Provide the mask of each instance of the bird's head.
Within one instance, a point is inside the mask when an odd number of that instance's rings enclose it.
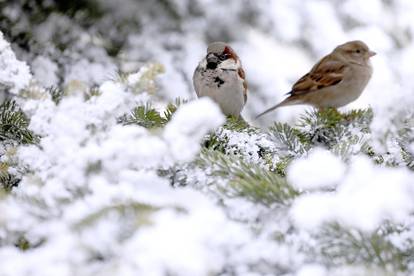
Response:
[[[234,50],[227,44],[223,42],[214,42],[208,45],[207,54],[205,58],[206,62],[206,68],[209,69],[214,70],[217,68],[221,68],[232,69],[226,67],[234,67],[235,64],[240,66],[240,62],[238,57]]]
[[[356,41],[351,41],[338,46],[334,49],[334,53],[339,55],[343,57],[347,60],[354,63],[361,64],[366,64],[372,56],[376,55],[376,53],[375,52],[370,50],[368,46],[363,42],[358,40],[354,40]]]

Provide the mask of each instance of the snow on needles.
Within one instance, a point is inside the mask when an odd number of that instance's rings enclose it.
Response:
[[[199,143],[194,143],[191,141],[195,140],[199,141],[208,131],[217,127],[225,121],[225,119],[217,105],[210,98],[201,98],[201,99],[188,103],[178,110],[174,115],[172,120],[166,127],[164,133],[164,137],[169,146],[171,153],[175,160],[186,161],[190,161],[199,150],[200,148]]]
[[[181,275],[204,275],[208,272],[219,271],[224,264],[227,250],[246,243],[250,234],[238,224],[228,220],[222,210],[200,193],[190,188],[172,189],[167,180],[161,178],[151,169],[172,165],[176,162],[191,161],[200,150],[199,141],[209,131],[223,123],[224,117],[217,106],[209,99],[201,99],[181,105],[162,133],[153,133],[139,125],[120,125],[116,119],[146,97],[146,93],[134,94],[129,92],[119,83],[109,81],[100,86],[100,94],[86,101],[81,97],[74,95],[63,98],[59,105],[55,105],[49,98],[27,101],[23,108],[32,114],[31,128],[44,136],[38,145],[22,146],[17,154],[22,163],[33,172],[24,177],[15,192],[16,197],[8,204],[17,210],[2,218],[6,232],[23,231],[31,242],[45,241],[42,247],[26,254],[7,246],[0,247],[1,260],[7,265],[2,267],[3,275],[27,275],[29,270],[38,275],[130,275],[136,275],[137,271],[142,275],[164,275],[165,271]],[[98,255],[106,260],[96,271],[85,265]],[[70,251],[77,252],[76,256],[68,255]],[[41,211],[37,208],[39,201],[43,207]],[[36,198],[34,202],[24,200],[28,198]],[[37,211],[42,213],[42,218],[36,215]],[[59,254],[49,254],[58,250]],[[24,218],[25,223],[18,222]],[[120,223],[113,223],[114,219]]]
[[[311,190],[321,188],[332,188],[343,178],[345,171],[345,166],[339,157],[334,156],[330,151],[319,148],[315,148],[307,157],[294,160],[288,168],[287,177],[288,181],[295,187],[301,190]]]
[[[400,269],[412,274],[414,267],[410,253],[413,247],[414,175],[406,167],[413,169],[414,144],[412,120],[414,59],[414,2],[409,0],[271,1],[166,0],[162,1],[106,0],[96,1],[97,15],[88,7],[66,13],[58,1],[2,1],[1,19],[13,48],[0,36],[0,93],[20,94],[15,100],[30,119],[29,129],[41,137],[36,145],[10,145],[10,155],[1,147],[0,172],[22,169],[23,179],[10,191],[0,195],[0,275],[157,275],[369,275],[365,273],[344,272],[343,266],[370,267],[379,264],[393,275]],[[191,79],[197,62],[205,55],[206,45],[214,39],[231,43],[242,61],[249,85],[249,96],[243,115],[249,124],[256,124],[251,118],[266,107],[282,99],[293,83],[339,43],[362,38],[377,54],[373,59],[374,74],[362,97],[344,109],[372,107],[374,119],[366,133],[357,129],[335,148],[323,149],[324,141],[306,136],[311,129],[306,126],[292,130],[300,151],[279,148],[272,137],[275,133],[252,128],[242,130],[224,127],[205,137],[214,143],[199,144],[203,137],[222,123],[224,118],[217,106],[207,98],[180,105],[168,124],[162,117],[161,128],[144,128],[137,121],[123,126],[120,117],[139,107],[164,106],[178,96],[182,102],[195,97]],[[338,247],[337,255],[318,253],[327,224],[336,222],[341,230],[377,235],[382,239],[371,249],[381,248],[379,254],[371,254],[344,235],[329,237],[332,232],[328,228],[329,249]],[[307,107],[298,106],[281,109],[257,123],[289,122],[292,127]],[[210,144],[221,154],[232,155],[228,160],[212,159],[213,166],[201,167],[195,160],[201,148]],[[291,188],[285,185],[293,185],[294,191],[287,193],[282,205],[264,205],[259,199]],[[388,225],[406,228],[406,232],[378,233]],[[227,165],[234,158],[243,158],[242,168],[235,162]],[[392,242],[393,248],[382,247],[381,241]],[[341,249],[341,245],[349,242],[354,246]],[[223,147],[216,147],[215,141],[223,141]],[[59,90],[45,88],[57,85]],[[342,160],[331,152],[342,154]]]
[[[1,31],[0,32],[0,86],[4,87],[14,94],[18,94],[19,91],[24,88],[28,85],[32,77],[29,68],[26,63],[21,61],[17,60],[15,55],[11,48],[9,43],[5,40]]]
[[[373,231],[383,222],[387,220],[397,223],[403,223],[410,213],[414,211],[414,203],[412,199],[414,196],[414,174],[403,168],[394,168],[380,167],[373,164],[367,157],[357,156],[352,159],[348,172],[338,185],[335,192],[317,192],[305,194],[299,197],[295,202],[292,208],[291,213],[293,220],[300,226],[307,229],[311,229],[327,222],[337,222],[366,231]]]

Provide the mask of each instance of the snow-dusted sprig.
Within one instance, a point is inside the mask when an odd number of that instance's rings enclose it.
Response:
[[[214,132],[208,135],[204,140],[204,147],[211,150],[219,151],[227,155],[239,155],[243,157],[245,161],[264,164],[267,163],[266,156],[271,152],[269,142],[266,138],[266,135],[257,128],[250,125],[241,118],[227,117],[227,118],[227,119],[225,124]]]
[[[11,100],[3,103],[0,107],[0,141],[13,141],[19,144],[32,144],[37,142],[38,138],[33,132],[28,129],[29,119],[18,106],[15,101]]]
[[[47,93],[51,96],[51,98],[55,104],[59,104],[62,99],[64,96],[64,90],[63,90],[56,86],[53,86],[46,88]]]
[[[168,121],[163,117],[160,114],[156,109],[152,108],[150,104],[145,104],[147,105],[143,105],[135,107],[129,115],[125,115],[118,119],[118,122],[125,125],[129,125],[134,124],[142,126],[146,128],[155,128],[164,126]]]
[[[163,113],[163,117],[168,121],[170,121],[172,118],[172,116],[179,107],[183,104],[187,103],[188,101],[189,100],[178,98],[176,98],[174,102],[175,103],[169,103],[166,108],[164,112]]]
[[[274,125],[269,128],[269,138],[275,143],[278,154],[284,153],[290,156],[295,156],[304,154],[309,148],[310,142],[307,138],[305,134],[301,132],[297,129],[292,127],[285,123],[280,123],[276,122]]]
[[[414,170],[414,153],[412,151],[408,150],[405,148],[401,148],[401,152],[403,160],[406,162],[408,168],[411,168],[409,169]]]
[[[92,98],[93,97],[95,97],[101,95],[101,92],[98,86],[93,86],[89,88],[85,93],[85,100],[88,100]]]
[[[410,262],[412,262],[412,258],[414,251],[413,243],[407,244],[403,246],[397,246],[392,241],[393,236],[403,235],[407,228],[389,223],[385,223],[373,232],[364,232],[360,230],[344,227],[338,223],[333,223],[325,225],[316,236],[316,243],[322,260],[317,260],[323,262],[329,265],[333,262],[337,265],[360,265],[364,266],[369,264],[373,267],[379,267],[384,270],[389,272],[406,271]]]
[[[242,132],[246,132],[251,134],[254,133],[258,133],[258,129],[248,124],[244,119],[239,117],[239,118],[231,116],[228,116],[226,120],[226,123],[222,126],[226,129],[233,131]]]
[[[143,93],[141,92],[146,92],[150,94],[155,94],[158,89],[157,85],[155,80],[158,75],[164,73],[165,69],[163,65],[159,63],[150,63],[141,68],[137,73],[128,75],[125,80],[123,76],[120,80],[124,80],[132,88],[132,92],[136,94]]]
[[[159,128],[164,126],[171,120],[173,115],[178,108],[182,104],[187,102],[178,98],[174,103],[169,103],[166,108],[162,114],[154,108],[153,108],[149,102],[144,105],[140,105],[134,108],[130,113],[131,114],[126,114],[118,118],[118,123],[125,125],[135,124],[142,126],[146,128]]]
[[[15,101],[9,100],[0,105],[0,141],[3,153],[6,157],[10,153],[15,153],[16,147],[22,144],[36,144],[40,138],[30,130],[28,129],[29,123],[29,119],[26,115],[20,108]],[[17,186],[20,181],[17,171],[20,170],[15,167],[18,164],[14,164],[13,158],[5,157],[0,155],[1,159],[0,166],[0,188],[6,191],[11,191],[12,188]]]
[[[369,125],[372,120],[373,113],[371,109],[361,110],[355,110],[342,114],[335,109],[331,108],[328,108],[323,110],[307,112],[302,116],[298,125],[299,129],[305,133],[309,141],[317,145],[323,145],[330,148],[337,143],[343,138],[352,134],[351,132],[353,128],[363,132],[369,132]]]
[[[74,230],[78,230],[82,228],[89,227],[93,224],[112,213],[116,213],[122,216],[130,216],[134,217],[134,225],[138,227],[138,226],[145,225],[150,223],[150,215],[161,208],[147,204],[138,202],[126,202],[124,203],[113,204],[109,206],[105,206],[83,217],[73,225]]]
[[[16,187],[20,181],[20,179],[13,175],[8,172],[8,170],[10,166],[5,162],[0,162],[0,192],[1,194],[1,189],[3,189],[7,192],[11,191],[13,187]]]
[[[401,155],[408,168],[414,170],[414,121],[413,114],[406,114],[403,118],[397,125],[401,125],[397,133],[397,142],[401,149]]]
[[[342,157],[344,160],[348,159],[351,155],[359,152],[363,152],[369,155],[369,136],[370,130],[369,126],[373,117],[373,113],[371,109],[357,110],[352,110],[346,113],[339,113],[336,109],[328,108],[323,110],[307,112],[302,116],[298,125],[298,129],[310,143],[312,145],[322,146],[326,147]]]
[[[270,165],[271,170],[283,177],[286,175],[286,168],[290,162],[292,160],[306,153],[310,148],[310,141],[308,141],[304,133],[293,127],[285,123],[276,122],[275,124],[268,129],[267,136],[270,141],[274,146],[274,150],[268,156],[268,162]]]
[[[297,191],[287,183],[285,179],[277,174],[254,164],[246,162],[236,156],[229,156],[217,151],[204,150],[200,155],[199,164],[203,167],[209,167],[209,175],[222,177],[228,180],[227,184],[218,188],[229,197],[244,197],[254,202],[258,202],[267,206],[271,206],[277,204],[285,205],[290,203],[293,198],[298,195]]]

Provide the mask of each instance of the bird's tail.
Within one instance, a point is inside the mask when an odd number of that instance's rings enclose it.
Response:
[[[295,100],[291,98],[293,97],[289,97],[287,98],[281,102],[274,106],[273,106],[259,114],[254,118],[257,119],[262,116],[280,107],[290,105],[294,105],[299,103]]]

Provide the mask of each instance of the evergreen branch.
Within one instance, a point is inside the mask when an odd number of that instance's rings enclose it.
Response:
[[[92,87],[90,87],[86,92],[84,96],[85,101],[87,101],[93,97],[97,97],[101,95],[102,93],[99,88],[100,87],[94,86]]]
[[[346,228],[337,223],[326,225],[317,236],[320,251],[326,259],[325,262],[331,264],[368,264],[375,265],[393,271],[406,271],[408,264],[413,259],[406,256],[413,256],[414,249],[411,245],[404,249],[395,246],[388,238],[393,234],[400,234],[405,230],[400,227],[386,224],[371,233],[367,233],[354,229]]]
[[[225,124],[223,126],[224,129],[226,129],[237,132],[257,133],[258,131],[258,129],[251,126],[241,117],[227,116]]]
[[[4,102],[0,107],[0,141],[11,140],[16,142],[20,144],[32,144],[38,142],[38,137],[32,131],[28,130],[29,120],[27,116],[23,112],[17,105],[15,101],[11,100]]]
[[[307,111],[305,115],[301,116],[298,126],[305,129],[307,128],[313,129],[317,128],[334,129],[341,126],[346,127],[351,126],[356,127],[362,131],[369,132],[369,125],[372,121],[373,115],[372,109],[368,108],[363,110],[352,110],[347,113],[342,114],[334,108],[326,108],[328,109],[321,110]]]
[[[118,123],[123,123],[121,124],[127,125],[134,124],[142,126],[149,129],[163,127],[171,120],[173,115],[179,107],[179,106],[187,102],[185,100],[181,100],[180,98],[176,98],[175,103],[169,103],[166,108],[162,116],[156,109],[152,108],[150,104],[143,105],[135,107],[130,114],[121,116],[118,120]]]
[[[334,148],[337,144],[341,143],[350,144],[355,143],[355,140],[362,139],[354,136],[361,136],[370,132],[369,127],[373,117],[372,109],[360,110],[353,110],[347,113],[342,114],[335,109],[331,108],[328,108],[323,110],[307,112],[301,118],[298,124],[299,129],[310,143],[314,145],[322,145],[327,147],[330,149]],[[347,151],[341,151],[345,153]]]
[[[412,145],[414,145],[414,121],[413,114],[408,114],[405,119],[402,120],[402,122],[396,122],[396,125],[401,125],[397,132],[397,136],[396,140],[401,149],[401,154],[402,158],[406,164],[409,169],[414,170],[414,149]]]
[[[166,121],[169,122],[172,118],[173,115],[178,108],[183,104],[187,103],[187,100],[183,100],[179,98],[176,98],[174,103],[170,103],[168,104],[166,109],[163,114]]]
[[[242,117],[237,118],[232,116],[228,116],[224,125],[216,130],[215,132],[210,134],[205,137],[203,144],[205,148],[210,150],[219,151],[225,154],[230,152],[239,151],[238,147],[234,148],[229,148],[228,142],[229,140],[228,134],[233,132],[235,136],[241,133],[249,134],[247,135],[251,136],[253,134],[259,133],[259,129],[255,127],[250,126]]]
[[[206,167],[211,166],[210,174],[213,176],[220,176],[229,180],[228,185],[224,187],[219,187],[225,194],[231,197],[244,197],[254,202],[260,203],[269,206],[276,204],[288,205],[293,198],[299,193],[291,187],[284,178],[255,164],[247,163],[240,159],[234,156],[227,156],[219,152],[204,150],[201,154],[199,162],[202,167]]]
[[[292,156],[301,155],[305,153],[309,148],[310,141],[308,141],[306,135],[294,128],[285,123],[285,124],[280,123],[276,123],[269,128],[269,135],[271,140],[274,141],[278,150],[288,152]]]
[[[55,103],[56,105],[59,104],[62,99],[64,95],[64,91],[58,87],[53,86],[46,89],[46,91],[50,94],[52,99]]]
[[[114,82],[117,82],[125,85],[129,82],[128,81],[129,74],[118,69],[110,79],[111,80]]]
[[[207,135],[206,135],[203,142],[203,146],[204,148],[212,151],[216,151],[220,152],[224,154],[226,153],[226,148],[228,144],[228,138],[226,137],[221,137],[216,134],[218,133],[212,133]]]
[[[401,148],[401,154],[404,161],[409,169],[414,170],[414,154],[412,153],[403,146]]]
[[[9,192],[13,189],[12,188],[17,186],[20,181],[20,179],[8,173],[9,166],[7,163],[1,162],[0,163],[0,186],[4,191]]]
[[[322,110],[318,110],[306,111],[305,114],[300,117],[299,124],[297,124],[301,127],[311,126],[315,127],[319,127],[324,126],[322,127],[329,128],[334,127],[339,123],[341,122],[342,118],[341,114],[335,109],[333,108],[329,108]]]
[[[76,229],[80,229],[89,226],[102,218],[112,212],[116,212],[120,214],[127,214],[133,211],[137,216],[136,224],[141,225],[150,224],[149,215],[158,210],[161,209],[147,204],[141,203],[132,202],[130,203],[115,204],[110,206],[107,206],[94,212],[93,212],[80,220],[73,226]]]
[[[119,118],[117,122],[127,125],[136,124],[150,129],[164,126],[168,121],[160,115],[158,111],[157,111],[148,104],[144,105],[135,107],[129,115],[125,115]]]
[[[144,92],[146,92],[150,94],[155,94],[158,89],[156,83],[156,77],[160,74],[164,73],[165,69],[163,65],[159,63],[150,63],[141,68],[139,72],[136,74],[139,74],[139,78],[133,85],[133,93],[138,94]]]
[[[97,222],[102,221],[102,219],[109,217],[115,213],[119,219],[125,219],[129,221],[128,226],[124,224],[124,228],[121,234],[121,238],[125,238],[133,234],[138,227],[153,224],[151,216],[156,212],[162,209],[168,208],[178,213],[185,214],[187,210],[179,206],[170,205],[164,206],[155,206],[145,203],[130,201],[132,202],[115,203],[108,206],[105,206],[97,210],[92,212],[79,220],[72,225],[72,227],[76,232],[88,227],[92,227]]]

